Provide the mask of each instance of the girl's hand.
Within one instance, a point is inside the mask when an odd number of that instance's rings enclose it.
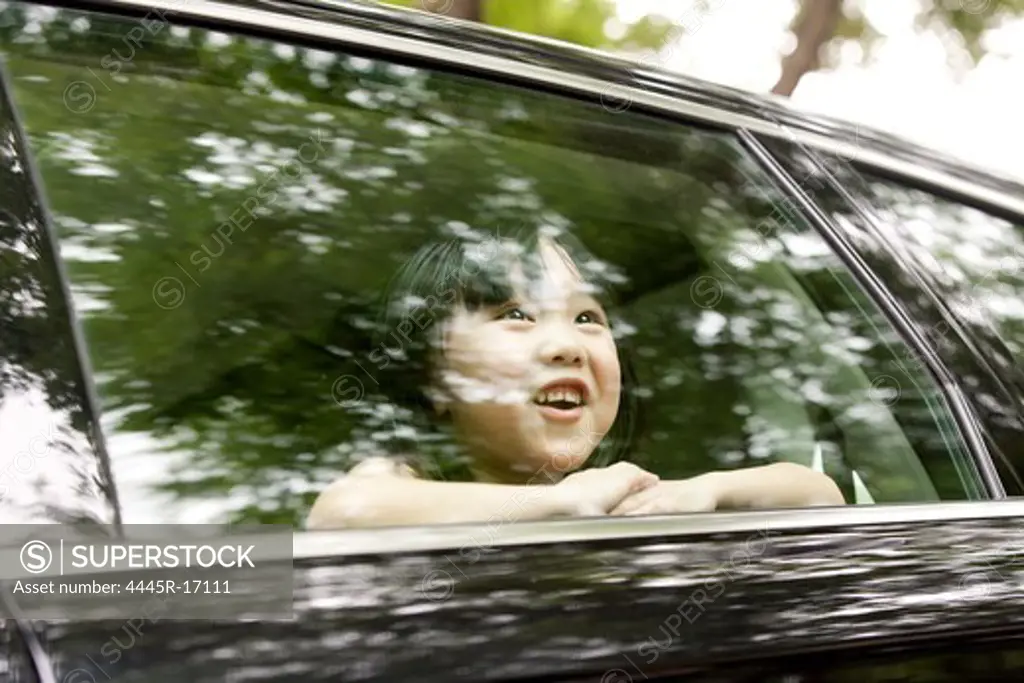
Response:
[[[631,515],[674,514],[694,512],[713,512],[719,507],[719,492],[713,478],[704,475],[684,480],[662,481],[647,489],[629,496],[609,513],[616,516]]]
[[[584,470],[570,474],[553,487],[563,499],[568,510],[575,516],[599,516],[606,515],[626,498],[655,486],[659,480],[657,476],[631,463],[619,462],[608,467]]]
[[[684,480],[661,481],[655,486],[626,498],[611,511],[612,515],[666,514],[694,512],[706,512],[725,509],[775,509],[824,505],[845,505],[842,494],[835,482],[828,477],[805,466],[787,462],[780,462],[768,465],[738,470],[713,472]]]

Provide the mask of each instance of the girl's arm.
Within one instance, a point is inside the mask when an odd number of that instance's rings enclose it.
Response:
[[[845,501],[839,487],[830,477],[799,464],[788,462],[779,462],[768,465],[745,469],[710,473],[717,495],[719,509],[734,509],[755,508],[759,509],[832,505],[844,505]]]
[[[561,516],[604,515],[627,496],[657,482],[657,477],[629,463],[623,463],[570,475],[557,484],[516,485],[431,481],[417,478],[408,468],[397,467],[392,460],[375,458],[364,462],[326,488],[314,503],[307,520],[309,529],[346,528],[492,521],[509,522],[538,520]]]
[[[612,510],[612,515],[669,514],[691,512],[706,512],[725,509],[763,509],[846,504],[841,492],[832,479],[805,466],[787,462],[780,462],[764,466],[738,470],[712,472],[685,480],[663,481],[651,488],[628,497]]]

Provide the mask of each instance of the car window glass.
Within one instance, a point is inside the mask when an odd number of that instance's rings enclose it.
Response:
[[[1024,494],[1024,451],[1020,446],[1024,430],[1021,409],[1024,404],[1024,373],[998,328],[991,311],[978,299],[980,280],[961,277],[959,268],[943,261],[958,258],[955,250],[933,249],[931,245],[942,243],[970,244],[971,226],[996,216],[912,186],[913,179],[882,175],[882,171],[855,163],[839,154],[780,139],[760,140],[855,247],[870,268],[913,319],[929,353],[950,372],[974,416],[1003,489],[1009,495]],[[925,355],[914,351],[905,362],[922,366]]]
[[[1024,282],[1024,224],[1008,220],[946,198],[887,179],[865,175],[860,187],[868,189],[873,206],[883,213],[887,222],[898,227],[901,237],[918,246],[921,260],[928,262],[932,271],[945,277],[960,293],[950,304],[959,315],[974,322],[994,325],[1012,353],[1018,355],[1024,352],[1024,304],[1019,295]]]
[[[107,439],[126,520],[299,522],[323,486],[366,456],[416,453],[439,476],[459,477],[461,452],[452,434],[395,399],[380,339],[401,357],[416,328],[381,328],[382,296],[398,270],[428,241],[475,234],[482,243],[527,227],[570,236],[585,245],[591,259],[576,265],[616,295],[612,322],[618,346],[630,349],[638,380],[630,395],[641,409],[628,458],[667,479],[788,459],[822,469],[837,480],[849,502],[872,503],[974,498],[984,495],[942,394],[923,369],[902,363],[908,349],[832,252],[731,136],[601,106],[381,61],[191,28],[151,27],[133,44],[123,40],[138,22],[73,11],[44,11],[8,3],[1,45],[43,178],[103,403]]]

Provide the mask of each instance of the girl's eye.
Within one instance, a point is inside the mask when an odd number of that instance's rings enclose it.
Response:
[[[595,311],[586,311],[577,315],[576,322],[579,324],[593,324],[604,325],[604,317]]]
[[[501,312],[496,318],[502,320],[532,321],[532,318],[519,307],[512,307]]]

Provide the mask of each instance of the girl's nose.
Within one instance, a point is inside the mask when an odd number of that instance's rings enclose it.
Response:
[[[585,355],[582,345],[569,334],[563,333],[554,334],[541,345],[541,359],[544,363],[577,367],[582,366]]]

